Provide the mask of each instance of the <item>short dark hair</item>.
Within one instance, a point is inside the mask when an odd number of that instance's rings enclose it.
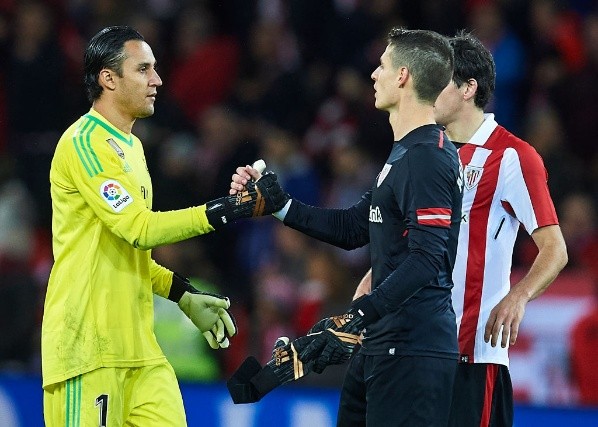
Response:
[[[98,84],[98,79],[100,71],[105,68],[115,71],[117,75],[122,77],[122,65],[125,59],[124,46],[125,42],[132,40],[139,40],[144,41],[143,37],[139,32],[128,26],[111,26],[103,29],[93,36],[86,48],[84,58],[84,82],[88,98],[90,102],[97,100],[101,95],[103,88]]]
[[[388,44],[394,49],[391,53],[392,63],[395,68],[406,66],[413,77],[415,93],[420,100],[431,104],[435,102],[438,96],[450,81],[453,71],[453,52],[448,42],[447,38],[433,31],[425,30],[409,30],[399,27],[393,27],[388,34]]]
[[[454,66],[453,80],[457,86],[467,83],[469,79],[476,79],[478,86],[474,100],[475,105],[479,108],[484,109],[490,100],[494,92],[495,88],[496,72],[495,63],[489,50],[483,45],[481,41],[470,33],[462,30],[458,32],[455,36],[449,39],[450,46],[453,48],[455,61]]]

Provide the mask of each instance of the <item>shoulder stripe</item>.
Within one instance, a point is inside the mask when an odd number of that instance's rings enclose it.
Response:
[[[94,123],[87,133],[86,131],[85,138],[87,147],[90,152],[92,159],[92,166],[97,166],[98,173],[103,171],[103,169],[96,154],[91,145],[91,134],[97,125]]]
[[[78,143],[78,139],[80,139],[80,135],[86,131],[88,127],[92,122],[88,120],[83,120],[75,132],[73,136],[73,143],[78,156],[80,160],[87,172],[90,177],[94,176],[91,169],[84,156],[82,149]]]
[[[98,126],[99,125],[116,138],[130,146],[134,145],[133,144],[133,140],[131,136],[128,140],[124,137],[110,125],[99,119],[90,114],[86,114],[84,117],[95,122]]]
[[[91,134],[97,125],[90,120],[86,120],[79,129],[77,129],[76,133],[73,137],[73,142],[79,158],[90,177],[92,177],[103,171],[103,169],[96,154],[91,145]]]

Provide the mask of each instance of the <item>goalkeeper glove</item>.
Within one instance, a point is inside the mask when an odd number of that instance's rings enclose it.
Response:
[[[289,197],[283,190],[277,180],[277,175],[271,172],[266,172],[259,180],[247,182],[245,190],[236,194],[223,197],[206,203],[206,215],[210,224],[214,229],[237,219],[268,215],[278,211],[283,208],[289,199]]]
[[[232,337],[236,332],[237,328],[234,318],[228,310],[230,306],[230,302],[228,298],[217,294],[199,291],[190,284],[188,279],[184,278],[176,273],[174,273],[173,280],[168,298],[176,302],[185,314],[203,334],[211,348],[216,349],[229,347],[230,343],[227,337]]]
[[[273,389],[285,383],[296,380],[308,374],[311,368],[311,364],[305,364],[300,360],[298,355],[315,337],[308,335],[299,338],[288,344],[288,338],[284,337],[278,339],[273,352],[272,358],[263,368],[253,355],[246,359],[227,382],[227,387],[235,404],[246,403],[253,403],[258,401]]]
[[[367,326],[380,318],[380,316],[367,296],[364,295],[353,302],[348,312],[342,315],[323,319],[314,325],[309,332],[316,333],[311,343],[301,352],[300,357],[304,363],[313,362],[312,370],[317,373],[322,373],[326,366],[345,363],[351,356],[355,347],[358,343],[361,332]]]

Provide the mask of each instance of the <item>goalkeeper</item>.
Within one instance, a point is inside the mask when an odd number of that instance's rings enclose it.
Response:
[[[267,174],[256,183],[251,182],[243,193],[214,200],[203,205],[170,212],[152,212],[152,185],[141,142],[131,131],[135,120],[153,115],[156,92],[162,82],[155,68],[156,62],[151,49],[139,33],[128,27],[110,27],[102,30],[92,38],[85,52],[85,84],[92,108],[65,131],[58,143],[52,162],[50,175],[53,216],[52,222],[54,263],[47,288],[42,327],[42,363],[45,423],[49,426],[186,426],[182,397],[174,373],[159,347],[153,332],[153,293],[175,302],[204,335],[212,349],[226,348],[236,329],[227,298],[194,289],[185,277],[157,264],[151,257],[152,248],[211,232],[239,218],[266,215],[281,208],[283,197],[274,174]]]

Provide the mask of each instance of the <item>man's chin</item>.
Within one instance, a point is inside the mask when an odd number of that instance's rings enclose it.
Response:
[[[137,114],[137,118],[141,118],[140,119],[149,117],[153,115],[154,113],[154,108],[152,107],[150,108],[148,108],[142,111]]]

